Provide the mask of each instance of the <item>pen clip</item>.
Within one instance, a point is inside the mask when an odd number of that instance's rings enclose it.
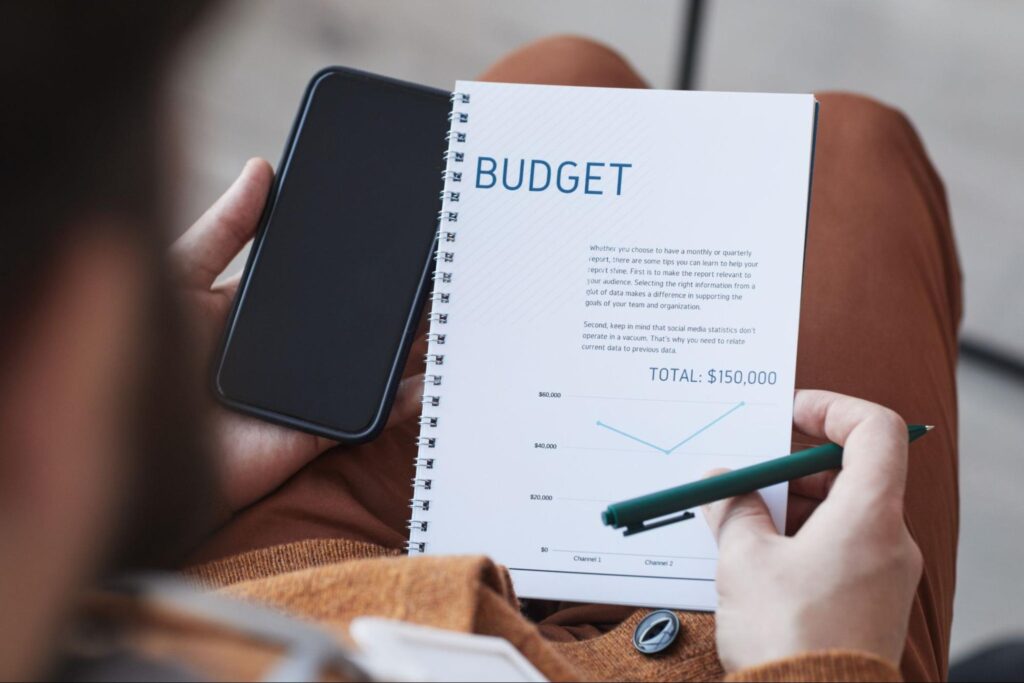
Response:
[[[695,517],[694,512],[684,512],[680,514],[653,522],[641,522],[637,524],[628,525],[623,533],[625,537],[671,524],[688,520]]]

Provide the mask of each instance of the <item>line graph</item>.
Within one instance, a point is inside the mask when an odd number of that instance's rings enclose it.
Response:
[[[596,423],[597,426],[605,429],[665,454],[670,455],[679,448],[692,440],[733,413],[745,406],[745,402],[741,401],[733,406],[723,413],[684,438],[673,446],[666,448],[657,445],[599,420]]]

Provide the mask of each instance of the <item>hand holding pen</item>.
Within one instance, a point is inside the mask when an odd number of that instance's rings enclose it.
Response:
[[[755,492],[715,502],[704,508],[704,514],[719,546],[717,586],[719,598],[716,623],[717,652],[727,672],[802,653],[834,649],[856,650],[873,654],[897,666],[902,655],[911,607],[922,570],[922,556],[904,521],[903,508],[908,465],[907,424],[894,412],[875,404],[830,392],[801,390],[795,395],[794,424],[802,433],[831,440],[843,447],[841,471],[820,472],[791,483],[790,511],[799,523],[792,537],[779,534],[760,495]],[[789,634],[785,637],[764,638],[767,633]]]

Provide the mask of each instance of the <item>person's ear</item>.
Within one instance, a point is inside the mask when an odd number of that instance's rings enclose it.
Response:
[[[27,674],[65,609],[70,592],[88,578],[106,545],[123,479],[128,426],[124,416],[137,382],[141,265],[138,248],[117,238],[114,231],[81,229],[75,242],[64,244],[23,319],[9,323],[5,357],[0,358],[0,606],[0,678]]]

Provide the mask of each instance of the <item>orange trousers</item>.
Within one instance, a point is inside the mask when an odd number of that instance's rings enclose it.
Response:
[[[925,558],[924,573],[913,607],[901,672],[909,680],[934,680],[946,677],[954,591],[958,522],[957,408],[955,375],[961,302],[960,274],[943,187],[910,123],[899,112],[861,96],[821,93],[799,338],[797,386],[832,390],[891,406],[909,422],[939,425],[939,429],[912,447],[906,501],[906,521]],[[343,537],[399,549],[405,541],[417,424],[412,420],[388,430],[371,444],[333,449],[307,466],[274,493],[235,516],[198,550],[192,561],[203,562],[254,549],[311,538]],[[646,84],[619,54],[586,39],[562,37],[535,42],[502,59],[483,74],[484,80],[571,85],[644,88]],[[547,637],[560,640],[586,638],[609,629],[632,610],[622,607],[533,602],[525,608]],[[406,375],[423,372],[421,345],[410,356]]]

